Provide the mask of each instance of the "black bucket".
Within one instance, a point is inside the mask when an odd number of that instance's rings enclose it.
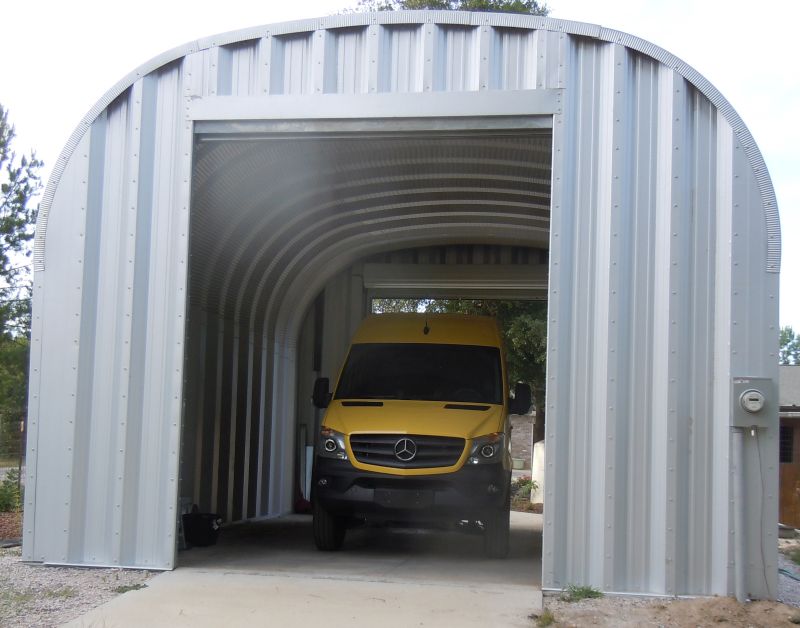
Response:
[[[211,513],[190,513],[182,515],[184,538],[189,546],[210,546],[216,543],[222,521],[222,519],[219,515]]]

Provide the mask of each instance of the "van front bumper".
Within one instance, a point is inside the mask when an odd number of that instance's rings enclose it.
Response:
[[[457,471],[443,474],[401,476],[358,470],[347,460],[337,460],[316,456],[312,484],[313,499],[317,500],[324,509],[334,515],[367,519],[375,521],[451,522],[463,520],[482,520],[486,512],[508,505],[511,473],[500,464],[466,465]]]

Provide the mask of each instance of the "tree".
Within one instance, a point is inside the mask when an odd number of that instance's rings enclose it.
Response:
[[[373,303],[373,311],[377,313],[394,312],[416,312],[457,313],[492,316],[498,320],[507,350],[507,364],[510,383],[521,382],[530,384],[533,391],[537,414],[537,441],[543,437],[545,406],[547,323],[547,301],[520,301],[472,299],[377,299]]]
[[[361,12],[404,10],[454,10],[484,12],[499,12],[522,13],[543,16],[548,15],[549,9],[545,4],[541,4],[536,0],[360,0],[354,11]]]
[[[424,311],[424,305],[429,301],[422,299],[394,298],[373,299],[372,311],[375,313],[410,313]]]
[[[780,349],[779,354],[779,363],[782,365],[800,365],[800,333],[795,333],[791,326],[786,326],[781,328],[779,338]]]
[[[15,135],[15,130],[8,120],[8,112],[0,104],[0,337],[29,336],[30,328],[31,269],[28,259],[31,255],[30,244],[33,238],[36,210],[31,201],[41,191],[41,180],[39,172],[43,164],[33,153],[29,156],[24,155],[18,160],[12,145]]]
[[[30,248],[36,216],[33,200],[41,189],[40,169],[43,163],[32,154],[18,158],[12,146],[16,131],[9,121],[7,110],[0,105],[0,454],[19,454],[22,448],[20,425],[26,414],[31,300],[31,281]]]

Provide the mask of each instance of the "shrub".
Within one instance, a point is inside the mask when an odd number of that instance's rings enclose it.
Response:
[[[523,476],[513,480],[511,484],[511,494],[512,498],[518,498],[529,499],[532,492],[538,488],[538,484],[529,477]]]
[[[0,512],[12,512],[21,510],[22,496],[19,489],[19,473],[15,468],[8,471],[2,482],[0,482]]]

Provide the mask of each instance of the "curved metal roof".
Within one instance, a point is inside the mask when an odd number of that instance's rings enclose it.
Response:
[[[708,99],[729,123],[745,151],[757,181],[763,204],[768,237],[767,271],[780,272],[780,225],[776,197],[763,157],[749,130],[733,107],[717,89],[700,73],[676,56],[645,40],[623,32],[592,24],[519,14],[454,12],[450,11],[401,11],[397,12],[357,13],[260,26],[224,33],[190,42],[155,57],[124,77],[105,94],[86,115],[74,131],[61,153],[46,187],[37,222],[34,267],[41,270],[44,266],[44,251],[50,207],[66,166],[74,150],[97,116],[123,92],[144,76],[192,53],[238,42],[243,42],[262,37],[307,32],[319,29],[341,29],[369,25],[428,24],[479,26],[486,25],[502,28],[523,28],[577,35],[624,46],[656,60],[684,77]]]

